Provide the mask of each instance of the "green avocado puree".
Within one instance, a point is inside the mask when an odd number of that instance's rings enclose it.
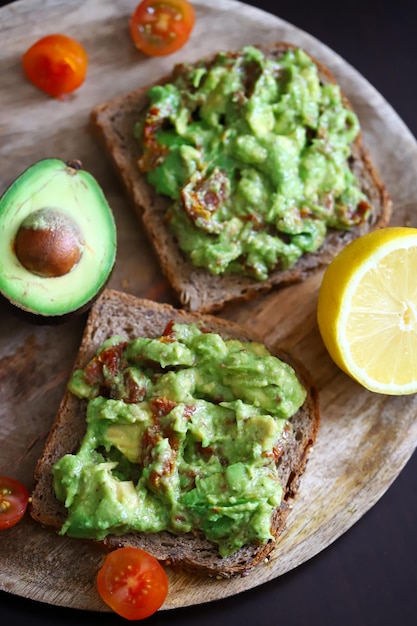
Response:
[[[339,86],[321,83],[315,63],[300,49],[289,50],[279,59],[268,58],[256,47],[247,47],[235,53],[219,53],[211,63],[183,64],[176,67],[174,81],[153,87],[148,92],[150,103],[144,118],[135,125],[135,134],[143,150],[138,166],[158,192],[172,199],[166,218],[182,249],[194,265],[206,268],[215,275],[234,271],[264,281],[274,269],[291,268],[303,254],[317,251],[323,243],[329,228],[348,229],[367,220],[372,210],[349,165],[351,145],[359,131],[359,122],[353,111],[344,106]]]
[[[178,534],[196,530],[218,544],[220,555],[225,556],[251,541],[265,543],[272,539],[270,525],[272,510],[280,505],[283,495],[276,464],[281,448],[283,432],[291,428],[289,419],[305,401],[306,392],[291,367],[270,354],[260,343],[224,339],[194,324],[170,323],[161,336],[153,339],[138,337],[129,341],[117,336],[107,339],[84,369],[76,370],[69,383],[69,391],[87,401],[85,435],[77,452],[63,456],[53,467],[55,493],[68,509],[68,516],[60,532],[73,537],[103,539],[106,535],[137,531],[153,533],[165,530]]]

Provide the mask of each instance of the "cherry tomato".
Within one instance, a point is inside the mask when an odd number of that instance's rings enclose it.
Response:
[[[84,81],[86,76],[88,63],[87,53],[81,44],[68,36],[60,34],[52,34],[42,38],[32,45],[25,53],[22,58],[23,68],[27,78],[37,87],[51,96],[63,99],[65,95],[75,91]]]
[[[195,13],[193,7],[187,0],[143,0],[137,7],[131,16],[129,25],[131,37],[136,47],[146,54],[152,56],[159,56],[171,54],[181,48],[188,40],[195,23]]]
[[[118,614],[129,620],[137,620],[145,618],[156,612],[164,602],[168,592],[168,580],[166,572],[157,560],[150,554],[138,548],[126,547],[114,550],[107,555],[98,573],[97,580],[98,592],[105,603]]]
[[[28,491],[24,485],[15,479],[3,476],[0,476],[0,530],[10,528],[19,522],[23,516],[27,508],[29,499],[29,495]]]

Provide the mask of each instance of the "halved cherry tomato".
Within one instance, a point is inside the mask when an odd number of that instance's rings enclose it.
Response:
[[[118,614],[129,620],[137,620],[145,618],[156,612],[164,602],[168,592],[168,578],[166,572],[157,560],[150,554],[138,548],[126,547],[114,550],[107,555],[98,573],[97,580],[98,592],[105,603]]]
[[[53,97],[64,99],[64,96],[76,90],[84,81],[87,73],[88,59],[86,51],[80,43],[65,35],[59,34],[51,34],[40,39],[29,48],[22,57],[23,69],[28,79],[37,87]]]
[[[24,485],[18,481],[10,477],[0,476],[0,530],[10,528],[19,522],[23,516],[27,508],[29,500],[29,495],[28,491]]]
[[[131,37],[136,47],[146,54],[152,56],[159,56],[171,54],[181,48],[188,40],[195,23],[195,13],[193,7],[187,0],[143,0],[137,7],[131,16],[129,25]]]

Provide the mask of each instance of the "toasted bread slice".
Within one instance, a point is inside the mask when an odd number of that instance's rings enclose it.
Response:
[[[183,323],[202,321],[208,330],[219,334],[224,338],[234,338],[242,341],[259,340],[256,336],[240,326],[225,320],[173,308],[169,305],[138,299],[131,295],[107,289],[95,303],[90,312],[74,368],[83,367],[92,357],[99,346],[109,335],[118,334],[130,339],[136,336],[157,337],[171,320]],[[265,545],[254,544],[246,545],[227,557],[221,557],[215,544],[196,534],[188,533],[180,536],[165,532],[149,534],[135,532],[119,536],[107,536],[103,543],[108,550],[123,546],[135,546],[147,550],[162,562],[200,574],[228,578],[238,574],[242,575],[264,560],[275,547],[275,542],[271,541]],[[35,482],[30,509],[32,517],[41,524],[59,529],[66,519],[66,508],[55,496],[53,485],[52,466],[63,455],[77,451],[85,430],[86,401],[80,400],[67,391],[63,398],[35,472]],[[284,493],[282,505],[276,509],[271,520],[272,533],[276,540],[284,528],[289,507],[288,502],[296,493],[301,475],[305,467],[309,450],[315,440],[319,423],[319,411],[318,396],[310,377],[301,364],[293,362],[288,355],[280,352],[273,347],[267,346],[271,352],[292,365],[307,391],[307,397],[303,405],[291,420],[293,427],[290,434],[276,444],[285,450],[277,462],[280,480]]]
[[[304,280],[312,272],[318,268],[327,265],[348,242],[370,230],[386,226],[390,217],[391,203],[383,183],[359,134],[352,147],[350,165],[373,208],[372,214],[367,222],[348,231],[331,230],[318,252],[306,254],[289,270],[274,270],[267,280],[260,281],[236,274],[213,275],[207,270],[193,266],[179,248],[175,238],[166,225],[164,217],[171,200],[157,194],[139,170],[137,162],[140,155],[140,145],[133,135],[134,124],[141,118],[148,103],[147,88],[143,87],[96,107],[91,113],[91,122],[93,130],[98,137],[117,171],[152,243],[162,269],[183,307],[191,311],[212,312],[221,309],[226,302],[246,300],[273,288]],[[278,59],[290,48],[296,47],[288,43],[280,42],[257,46],[264,54]],[[331,72],[318,61],[313,59],[319,69],[319,74],[323,83],[337,81]],[[173,74],[159,79],[158,83],[169,82]],[[347,99],[343,94],[345,105],[352,108]]]

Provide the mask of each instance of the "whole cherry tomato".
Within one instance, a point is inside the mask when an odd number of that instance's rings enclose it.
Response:
[[[29,495],[28,491],[24,485],[15,479],[4,476],[0,476],[0,530],[4,530],[13,526],[19,522],[23,516],[27,508],[29,499]]]
[[[131,37],[136,47],[146,54],[152,56],[159,56],[171,54],[181,48],[188,40],[195,23],[195,13],[191,4],[186,0],[143,0],[137,7],[131,16],[129,25]]]
[[[144,619],[157,611],[163,603],[168,593],[168,580],[166,572],[157,560],[150,554],[138,548],[125,547],[114,550],[107,555],[97,575],[97,588],[102,599],[110,608],[123,617],[130,620]]]
[[[87,53],[81,44],[68,36],[61,34],[51,34],[40,39],[29,48],[22,57],[23,69],[28,79],[37,87],[50,95],[61,99],[78,88],[84,81],[87,73],[88,61]]]

